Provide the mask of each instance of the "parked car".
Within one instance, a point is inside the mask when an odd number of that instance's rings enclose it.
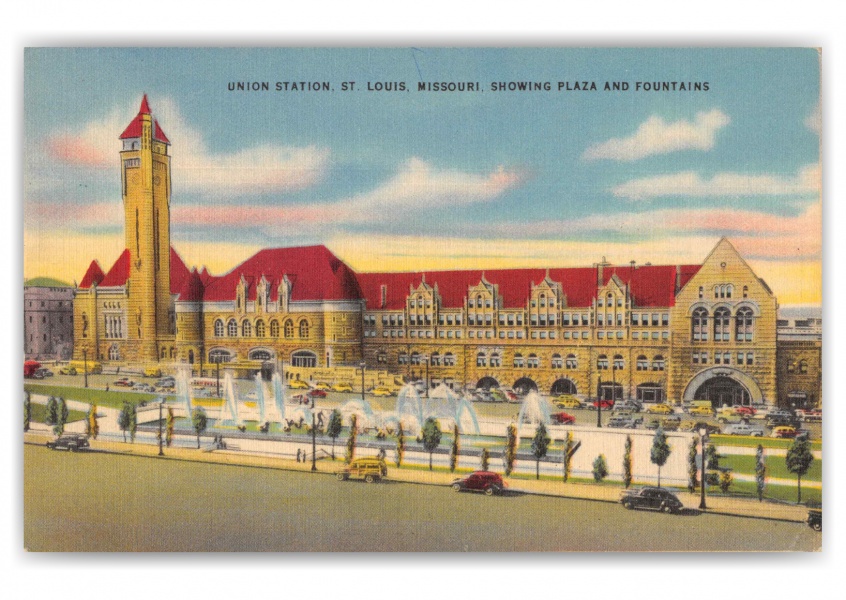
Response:
[[[792,426],[777,426],[772,431],[772,437],[779,438],[786,438],[790,439],[800,437],[808,437],[808,431],[803,429],[799,429]]]
[[[636,424],[633,418],[622,417],[616,416],[609,419],[606,424],[606,427],[611,428],[617,428],[636,429]]]
[[[378,386],[371,391],[374,396],[385,397],[394,395],[394,392],[390,388],[382,386]]]
[[[451,485],[452,489],[457,492],[466,491],[470,491],[483,492],[489,496],[496,494],[502,494],[505,490],[507,485],[499,474],[486,471],[476,471],[463,478],[455,479]]]
[[[155,382],[155,387],[175,387],[175,378],[171,377],[163,377]]]
[[[90,444],[86,435],[80,434],[64,434],[55,439],[46,443],[47,447],[54,450],[67,450],[73,452],[90,447]]]
[[[73,376],[77,375],[77,371],[74,367],[70,366],[65,366],[60,369],[59,372],[62,375],[66,375]]]
[[[330,391],[331,389],[331,385],[325,382],[318,382],[314,384],[314,389],[316,389],[324,391]]]
[[[689,409],[688,414],[692,415],[703,416],[710,416],[708,417],[714,416],[714,412],[712,408],[710,408],[703,406],[693,406]]]
[[[666,404],[652,404],[647,407],[646,412],[652,414],[674,414],[674,409],[670,406]]]
[[[307,390],[311,388],[308,383],[302,380],[292,380],[287,383],[289,389],[302,389]]]
[[[363,457],[354,460],[335,475],[339,481],[345,481],[353,477],[362,478],[368,483],[376,482],[386,477],[388,473],[385,461],[377,457]]]
[[[327,392],[321,389],[314,389],[307,392],[308,397],[319,398],[324,398],[327,396]]]
[[[646,425],[646,429],[656,429],[660,426],[665,431],[675,431],[680,428],[681,418],[675,415],[670,415],[662,418],[651,419]]]
[[[144,377],[157,377],[155,378],[161,377],[162,373],[160,367],[146,367],[143,373]]]
[[[603,410],[609,410],[613,408],[614,404],[612,400],[608,399],[606,400],[594,400],[588,407],[589,410],[597,410],[599,407]]]
[[[632,421],[637,425],[642,424],[645,419],[641,416],[637,415],[630,410],[614,408],[611,413],[611,418],[615,417],[620,418],[628,419]]]
[[[810,527],[816,531],[821,532],[822,530],[822,508],[818,509],[809,509],[807,519],[806,521],[809,527]]]
[[[764,434],[764,430],[762,427],[743,422],[737,423],[728,423],[723,429],[723,433],[727,435],[738,435],[745,436],[762,437]]]
[[[628,400],[621,400],[614,402],[613,408],[615,409],[632,411],[633,412],[642,412],[642,405],[636,401]]]
[[[36,370],[35,374],[35,378],[42,378],[51,377],[55,375],[50,369],[42,367]]]
[[[746,416],[751,417],[755,416],[757,411],[753,408],[748,406],[735,406],[734,409],[734,414],[738,416]]]
[[[132,386],[132,390],[138,392],[148,392],[152,393],[155,392],[155,388],[151,385],[146,383],[137,383]]]
[[[679,424],[679,430],[686,431],[690,431],[698,433],[700,429],[704,428],[706,430],[706,434],[720,434],[722,430],[721,426],[702,421],[698,421],[691,419],[682,419]]]
[[[652,487],[642,487],[644,488],[624,490],[621,494],[620,500],[623,506],[627,509],[643,508],[644,509],[656,510],[668,513],[676,513],[682,509],[683,505],[676,495],[664,488]]]
[[[574,416],[563,411],[550,415],[552,422],[556,424],[574,424],[576,420],[575,416]]]
[[[567,395],[561,395],[556,398],[553,402],[554,405],[559,408],[583,408],[585,403],[573,396]]]
[[[124,377],[114,381],[112,385],[122,387],[133,387],[136,383],[127,377]]]
[[[349,393],[353,391],[353,389],[351,385],[347,383],[337,383],[332,386],[332,390],[336,392]]]
[[[310,404],[311,400],[309,394],[296,394],[290,398],[291,403],[298,404]]]
[[[480,402],[493,402],[494,400],[493,395],[487,390],[481,389],[477,389],[473,395],[473,400]]]
[[[778,415],[769,415],[766,421],[766,425],[773,428],[783,426],[797,427],[801,421],[800,419],[795,416],[789,414],[785,416],[780,414]]]
[[[804,422],[822,422],[822,410],[818,409],[809,409],[805,410],[797,409],[796,412],[796,416]]]

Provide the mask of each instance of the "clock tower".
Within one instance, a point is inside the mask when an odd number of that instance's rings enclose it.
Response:
[[[157,339],[173,335],[170,283],[170,230],[169,211],[171,188],[169,141],[157,121],[153,117],[145,94],[139,112],[121,135],[122,148],[121,153],[122,195],[125,212],[125,246],[129,253],[127,336],[130,347],[135,346],[138,360],[155,362],[159,359]]]

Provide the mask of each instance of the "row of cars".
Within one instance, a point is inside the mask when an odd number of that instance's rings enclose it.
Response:
[[[316,382],[313,386],[303,380],[296,379],[288,382],[288,388],[296,390],[306,390],[308,394],[318,397],[325,397],[325,393],[330,391],[342,393],[350,393],[354,392],[353,386],[348,383],[338,382],[340,383],[330,384],[326,382]],[[396,390],[387,386],[377,386],[367,392],[373,395],[385,397],[388,396],[396,395]],[[325,392],[322,396],[317,395],[316,392]]]
[[[456,492],[466,491],[483,493],[488,496],[503,494],[508,486],[500,474],[488,471],[475,471],[465,476],[454,479],[450,486]],[[386,461],[378,457],[362,457],[353,460],[335,474],[339,481],[346,481],[352,479],[362,479],[368,483],[378,482],[387,477],[388,471]]]

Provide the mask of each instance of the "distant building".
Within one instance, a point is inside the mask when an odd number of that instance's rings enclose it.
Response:
[[[68,284],[48,278],[36,278],[24,282],[24,354],[26,359],[45,360],[64,360],[70,358],[73,350],[73,308],[74,288]]]
[[[801,408],[822,406],[822,309],[818,306],[792,306],[779,308],[777,323],[778,356],[777,367],[778,389],[778,403],[783,406]]]

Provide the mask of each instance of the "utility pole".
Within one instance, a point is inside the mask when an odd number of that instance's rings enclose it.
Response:
[[[163,449],[162,440],[163,436],[162,425],[162,421],[163,417],[162,412],[162,406],[164,402],[164,398],[159,398],[159,409],[158,432],[158,456],[164,456]]]
[[[87,348],[83,348],[82,353],[83,351],[84,365],[84,387],[88,389],[88,380],[87,357]]]
[[[601,394],[602,384],[601,373],[598,377],[597,392],[597,427],[600,428],[602,427],[601,422],[601,413],[602,401]]]

